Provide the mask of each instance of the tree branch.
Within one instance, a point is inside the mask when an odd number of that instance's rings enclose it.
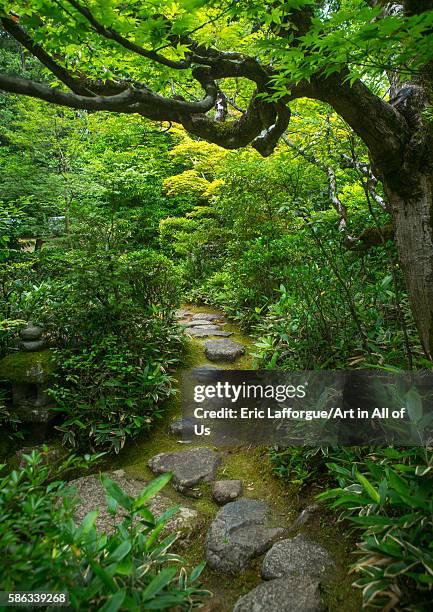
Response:
[[[64,92],[56,88],[51,88],[33,81],[4,75],[0,75],[0,89],[9,92],[38,98],[53,103],[68,107],[93,111],[102,110],[115,111],[121,113],[138,113],[150,119],[161,121],[173,121],[182,122],[182,118],[189,115],[208,112],[213,106],[216,100],[217,90],[216,86],[212,79],[207,75],[205,70],[201,68],[200,73],[195,76],[205,89],[206,95],[201,101],[193,102],[165,98],[148,89],[135,89],[129,88],[120,93],[109,96],[84,96],[73,93]]]
[[[328,183],[328,195],[331,203],[338,215],[338,229],[343,235],[345,244],[351,244],[355,241],[347,232],[347,208],[341,201],[338,196],[336,177],[334,169],[329,165],[324,163],[312,154],[299,146],[285,135],[283,135],[282,139],[285,144],[294,150],[311,164],[317,167],[326,174]]]
[[[372,172],[369,164],[352,158],[344,154],[341,155],[342,161],[341,167],[346,168],[355,168],[365,180],[365,186],[374,201],[385,211],[389,210],[389,205],[379,194],[376,190],[376,188],[378,181]]]
[[[391,105],[374,94],[358,79],[350,86],[341,73],[326,78],[318,77],[303,85],[304,95],[318,99],[329,104],[346,122],[364,142],[368,147],[375,165],[381,168],[383,173],[391,174],[397,171],[401,166],[404,148],[410,137],[409,127],[404,117]],[[296,91],[291,94],[300,97]]]
[[[35,43],[25,31],[25,30],[12,20],[4,17],[0,19],[3,28],[35,57],[50,70],[50,72],[66,85],[74,92],[81,95],[94,95],[92,91],[78,80],[73,77],[68,71],[54,60],[39,44]]]
[[[245,146],[250,143],[264,156],[270,154],[289,123],[290,116],[289,101],[302,97],[310,97],[329,103],[367,144],[376,165],[386,173],[393,173],[400,167],[402,152],[408,138],[408,128],[404,117],[393,107],[372,93],[360,80],[349,86],[343,73],[329,77],[317,76],[309,81],[286,86],[291,91],[276,102],[257,98],[257,94],[273,94],[272,82],[273,68],[263,65],[256,59],[237,52],[226,52],[198,44],[189,37],[177,36],[172,40],[189,46],[190,52],[185,60],[178,61],[167,59],[155,51],[148,51],[98,21],[88,8],[76,0],[64,0],[87,21],[95,32],[107,39],[116,42],[133,53],[175,69],[193,67],[193,76],[205,90],[205,98],[196,102],[166,98],[139,84],[111,83],[102,87],[90,81],[78,80],[52,58],[20,27],[7,22],[8,31],[75,93],[70,94],[34,83],[9,77],[1,77],[0,86],[6,91],[28,95],[67,106],[92,110],[114,110],[127,113],[136,112],[150,119],[173,121],[183,124],[186,129],[199,136],[229,149]],[[246,111],[235,121],[222,123],[205,116],[215,103],[218,91],[217,80],[242,77],[256,83],[257,89]],[[289,17],[301,36],[307,27],[311,15],[309,10],[295,12]]]
[[[97,33],[106,38],[114,41],[134,53],[173,69],[184,69],[191,66],[191,58],[186,58],[185,60],[177,61],[169,59],[153,51],[145,49],[121,35],[111,28],[107,28],[96,19],[87,7],[83,6],[75,0],[65,0],[72,6],[86,19]]]

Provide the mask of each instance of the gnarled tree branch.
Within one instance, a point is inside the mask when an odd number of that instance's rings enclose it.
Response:
[[[342,116],[367,145],[376,164],[392,174],[399,165],[407,132],[405,119],[396,109],[375,95],[359,80],[351,86],[345,81],[346,74],[335,74],[328,78],[317,76],[309,81],[287,86],[290,91],[276,102],[266,99],[267,94],[273,94],[272,79],[273,69],[242,53],[221,51],[215,48],[198,44],[188,36],[173,36],[172,45],[180,42],[189,48],[185,60],[177,61],[165,57],[156,51],[146,50],[111,27],[104,26],[86,6],[77,0],[65,0],[71,7],[70,17],[73,10],[88,22],[97,35],[117,43],[132,53],[175,69],[192,68],[192,74],[206,92],[202,100],[194,102],[161,96],[144,85],[118,80],[103,86],[83,78],[76,78],[33,41],[24,29],[6,19],[5,29],[73,92],[68,93],[36,83],[5,76],[0,78],[0,86],[6,91],[32,96],[61,105],[92,110],[111,110],[128,113],[136,112],[150,119],[180,122],[190,132],[226,148],[232,149],[250,144],[265,156],[271,153],[288,125],[290,117],[289,102],[297,98],[306,96],[327,102]],[[242,77],[255,83],[257,89],[246,110],[238,120],[221,123],[218,114],[213,118],[206,115],[215,105],[219,87],[216,83],[224,79]],[[307,7],[291,14],[289,18],[296,31],[295,38],[301,37],[308,29],[312,10]],[[258,100],[257,93],[265,96]]]

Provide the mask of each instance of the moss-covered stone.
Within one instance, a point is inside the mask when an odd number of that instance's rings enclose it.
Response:
[[[35,352],[20,352],[9,354],[0,361],[0,379],[7,380],[13,383],[42,384],[46,382],[54,370],[54,365],[51,351],[47,348],[46,350]]]

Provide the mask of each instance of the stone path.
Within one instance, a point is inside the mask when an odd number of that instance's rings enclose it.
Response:
[[[322,608],[320,592],[320,578],[335,565],[327,550],[301,534],[288,538],[288,530],[281,526],[273,515],[269,504],[264,500],[241,497],[244,486],[241,480],[215,480],[217,461],[215,453],[210,449],[192,449],[180,453],[158,455],[150,460],[149,465],[156,474],[169,469],[173,471],[173,486],[179,490],[179,484],[190,495],[191,487],[204,480],[214,480],[212,491],[213,499],[222,506],[210,524],[205,541],[205,556],[208,567],[217,572],[228,575],[239,574],[246,571],[254,558],[264,555],[260,571],[263,582],[239,599],[233,608],[233,612],[319,612]],[[245,345],[226,339],[215,339],[211,336],[232,334],[222,330],[225,320],[222,314],[214,313],[192,313],[184,310],[178,312],[178,317],[187,334],[195,338],[211,338],[203,342],[202,349],[209,362],[235,363],[245,352]],[[170,432],[177,436],[193,431],[193,420],[181,419],[171,424]],[[308,508],[295,519],[291,532],[305,524],[315,512]]]
[[[180,310],[176,313],[181,325],[185,328],[185,332],[190,336],[194,338],[199,338],[220,337],[227,338],[233,335],[233,332],[222,329],[226,323],[224,315],[215,313],[198,313],[194,314],[186,310]],[[234,343],[228,340],[210,340],[205,343],[206,356],[211,361],[227,361],[234,362],[238,356],[244,354],[244,347],[238,343]],[[209,350],[206,346],[209,345]]]
[[[155,476],[170,471],[174,476],[163,494],[158,494],[149,504],[150,509],[158,516],[174,503],[170,496],[180,494],[185,497],[178,514],[173,517],[168,527],[179,532],[181,541],[190,543],[194,540],[204,543],[198,552],[200,560],[206,558],[208,577],[216,576],[218,594],[202,608],[209,612],[319,612],[322,608],[320,582],[335,565],[327,550],[302,534],[295,534],[316,512],[316,508],[308,507],[290,526],[274,509],[275,498],[266,491],[254,497],[255,483],[244,479],[242,469],[225,478],[226,452],[202,446],[177,450],[177,442],[193,431],[193,419],[178,419],[165,430],[168,440],[155,447],[156,453],[146,459],[147,466]],[[230,336],[234,332],[223,329],[228,323],[222,314],[196,311],[192,309],[178,311],[177,316],[187,335],[196,343],[205,363],[200,368],[216,368],[246,367],[243,361],[246,350],[244,343],[217,336]],[[79,518],[95,507],[103,507],[104,492],[98,478],[88,475],[71,483],[77,489],[81,502],[78,511]],[[126,477],[122,471],[109,473],[128,494],[136,494],[144,487],[144,480]],[[255,571],[255,577],[247,593],[245,588],[232,589],[232,602],[242,593],[235,605],[226,603],[226,593],[232,581]],[[100,528],[113,529],[113,517],[103,511],[98,519]],[[198,508],[205,495],[212,509],[206,519]],[[245,452],[242,448],[233,452],[243,457]]]

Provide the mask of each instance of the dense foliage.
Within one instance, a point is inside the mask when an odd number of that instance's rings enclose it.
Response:
[[[43,95],[27,98],[0,93],[0,358],[16,351],[20,331],[30,320],[43,326],[56,369],[49,393],[56,408],[55,430],[66,447],[117,452],[141,432],[149,436],[176,390],[175,370],[183,363],[184,337],[175,321],[175,311],[183,301],[216,305],[252,336],[255,367],[271,369],[379,368],[392,371],[431,367],[423,322],[433,307],[423,284],[410,287],[416,263],[431,263],[431,228],[415,241],[394,240],[399,207],[389,197],[397,194],[406,213],[415,210],[415,198],[431,160],[432,97],[415,95],[428,76],[425,67],[432,60],[433,14],[428,3],[405,1],[403,14],[386,2],[343,1],[338,3],[181,0],[177,2],[149,2],[35,0],[28,3],[0,2],[0,87],[22,94],[15,77],[41,83]],[[64,482],[32,455],[24,468],[5,475],[0,483],[0,547],[9,560],[0,570],[1,588],[68,590],[75,610],[190,609],[205,596],[197,583],[201,566],[188,575],[169,550],[176,537],[159,538],[170,514],[155,520],[144,503],[166,483],[164,477],[152,482],[135,501],[104,478],[110,508],[122,507],[126,517],[113,535],[99,534],[92,513],[77,527]],[[273,448],[269,455],[275,474],[292,487],[309,487],[357,532],[360,556],[353,568],[366,605],[379,609],[428,610],[433,602],[431,449],[333,449]],[[0,388],[0,426],[9,434],[24,436],[26,429],[13,412],[9,385]],[[425,317],[416,312],[413,305],[421,292],[425,298]],[[269,83],[255,78],[268,65]],[[211,102],[203,116],[202,87]],[[35,46],[20,37],[21,28],[34,38]],[[425,269],[426,287],[431,289],[433,274]],[[127,101],[113,105],[112,97],[118,94]],[[281,133],[273,140],[272,129],[277,123]],[[72,92],[64,105],[66,85]]]
[[[189,188],[185,176],[193,172],[207,179],[202,183],[194,181],[200,199],[184,217],[174,217],[163,220],[160,225],[161,246],[166,254],[178,260],[190,299],[216,304],[256,335],[255,356],[259,367],[305,368],[309,369],[372,365],[410,367],[424,363],[393,243],[386,232],[389,216],[371,196],[362,177],[354,170],[339,166],[339,157],[345,153],[344,147],[335,148],[337,140],[347,135],[347,130],[333,116],[329,138],[333,145],[332,155],[316,146],[311,160],[301,155],[317,137],[317,132],[326,129],[329,118],[324,111],[323,122],[305,122],[306,137],[293,147],[283,143],[273,157],[264,161],[255,153],[247,151],[215,155],[215,146],[198,143],[187,136],[171,153],[192,167],[169,181],[169,191],[179,195]],[[347,248],[338,225],[338,213],[332,206],[323,166],[334,165],[338,179],[338,198],[347,209],[348,223],[344,234],[354,242]],[[370,234],[378,237],[377,244],[369,244]],[[356,154],[360,160],[365,155],[361,146]]]
[[[30,320],[43,325],[57,365],[56,379],[51,392],[61,417],[58,426],[68,444],[83,448],[120,450],[126,439],[150,428],[155,419],[161,416],[161,402],[174,393],[172,372],[182,352],[183,342],[172,315],[180,299],[178,274],[170,260],[158,251],[158,222],[166,213],[168,202],[162,190],[165,166],[172,167],[166,135],[159,133],[151,137],[149,146],[143,145],[142,132],[148,128],[131,121],[128,126],[111,116],[97,122],[95,117],[48,110],[38,102],[29,106],[17,101],[14,107],[9,101],[9,115],[4,130],[1,219],[4,227],[0,275],[2,296],[1,354],[13,349],[24,322]]]
[[[188,575],[182,564],[182,559],[170,551],[177,537],[176,533],[164,533],[167,522],[177,509],[173,508],[157,519],[145,504],[167,484],[172,474],[161,476],[147,484],[135,499],[124,493],[116,483],[103,475],[101,479],[107,494],[107,506],[115,517],[121,511],[114,533],[100,532],[95,526],[98,510],[91,511],[78,526],[75,522],[73,489],[61,480],[54,480],[50,468],[42,462],[40,453],[25,456],[26,463],[23,469],[11,472],[0,480],[0,506],[2,513],[2,528],[0,532],[0,543],[4,561],[0,569],[0,581],[4,590],[17,591],[68,593],[72,609],[105,611],[154,609],[161,610],[177,608],[189,610],[208,594],[199,587],[198,579],[203,568],[199,566]]]

